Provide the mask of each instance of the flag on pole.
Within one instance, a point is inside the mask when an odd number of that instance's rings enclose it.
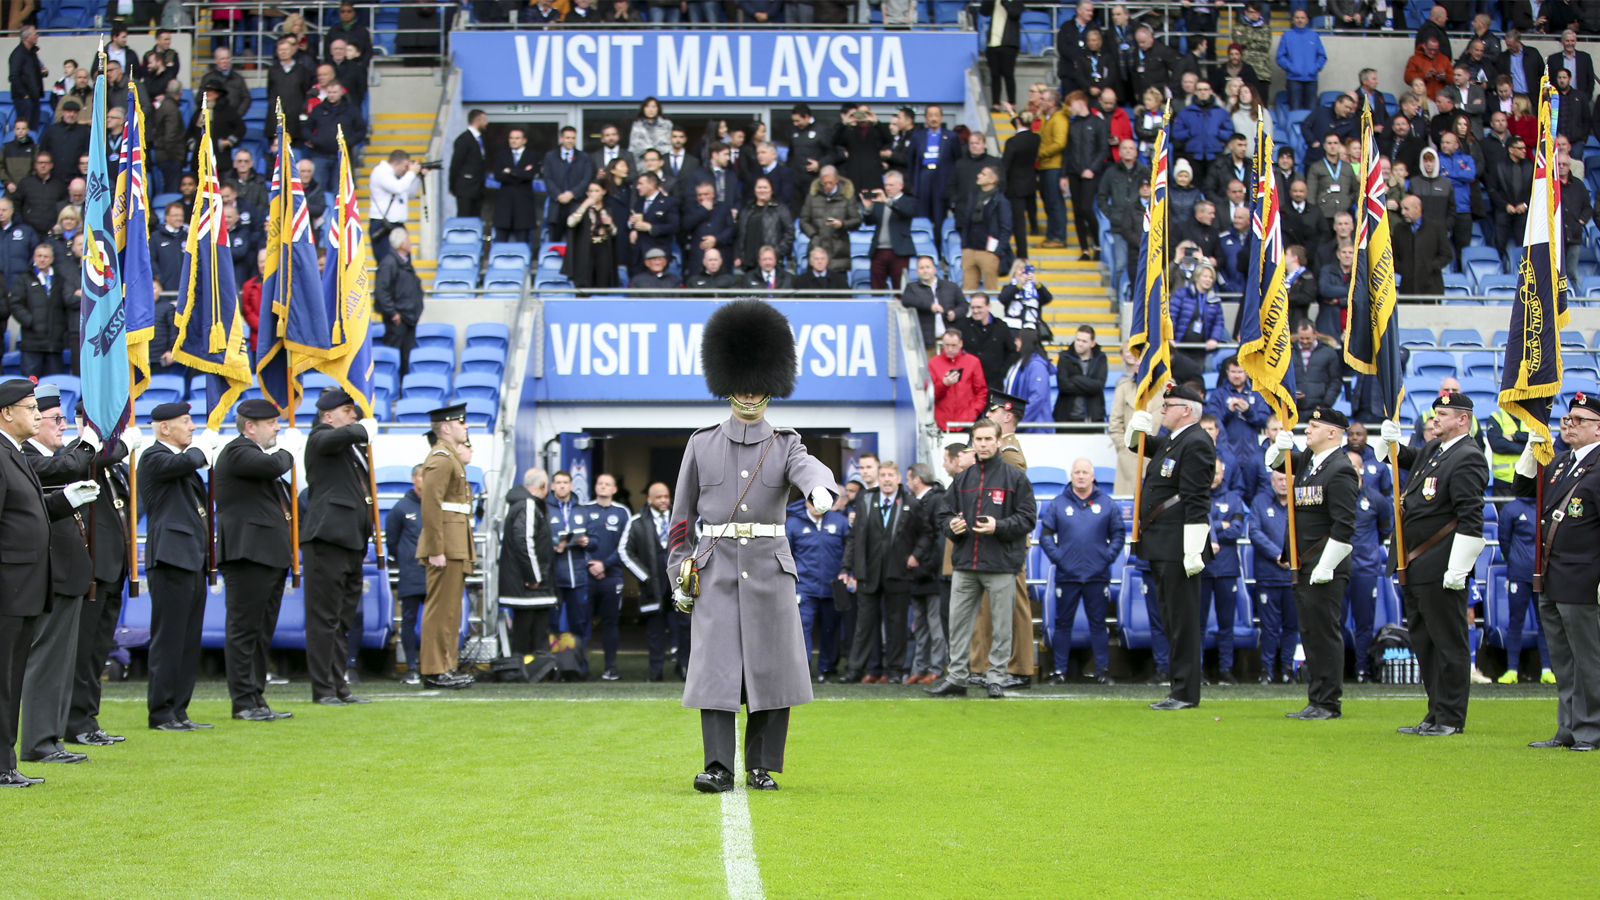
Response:
[[[200,179],[184,254],[175,321],[178,333],[173,350],[173,360],[207,375],[208,429],[219,432],[227,413],[242,392],[250,386],[251,374],[244,332],[245,323],[238,304],[238,295],[213,150],[210,110],[204,110],[197,170]]]
[[[290,350],[286,340],[286,330],[295,310],[320,310],[325,304],[318,273],[313,230],[305,197],[290,153],[281,153],[274,168],[268,214],[267,257],[263,278],[261,315],[256,335],[257,380],[264,396],[292,419],[295,412],[290,380],[298,375],[289,365]],[[281,105],[276,111],[278,122],[278,147],[291,146]]]
[[[1374,134],[1371,108],[1364,104],[1361,121],[1362,154],[1357,174],[1363,192],[1355,239],[1356,255],[1348,287],[1346,324],[1343,336],[1345,361],[1360,375],[1376,378],[1377,398],[1385,419],[1398,421],[1405,392],[1399,345],[1399,316],[1386,189]]]
[[[1531,196],[1528,206],[1517,294],[1513,306],[1498,404],[1545,441],[1532,445],[1539,464],[1548,465],[1554,456],[1549,423],[1554,398],[1561,391],[1563,367],[1560,332],[1568,323],[1560,192],[1553,168],[1557,158],[1555,138],[1559,115],[1559,97],[1547,78],[1541,79],[1537,147]]]
[[[1145,409],[1152,397],[1162,393],[1170,377],[1171,342],[1173,337],[1166,278],[1168,255],[1168,178],[1171,156],[1168,134],[1171,112],[1170,102],[1164,113],[1164,126],[1157,135],[1152,155],[1150,187],[1151,195],[1134,283],[1135,298],[1129,343],[1134,352],[1141,354],[1136,380],[1135,408]]]
[[[80,354],[81,390],[87,420],[108,445],[128,423],[130,408],[128,345],[125,336],[126,317],[113,218],[113,185],[108,168],[106,141],[102,138],[89,140],[89,162],[83,226],[84,241],[80,313],[80,345],[73,351]],[[107,86],[103,71],[96,79],[90,135],[106,134],[105,111]]]
[[[134,367],[128,397],[136,401],[150,383],[149,344],[153,338],[155,293],[148,230],[149,212],[146,156],[143,135],[143,120],[137,83],[129,83],[127,115],[118,176],[114,221],[125,295],[125,312],[128,358]],[[177,287],[163,285],[164,290]]]
[[[328,346],[326,351],[312,360],[316,369],[333,378],[354,400],[364,417],[371,417],[373,405],[373,365],[370,326],[373,307],[372,288],[366,269],[366,235],[359,212],[356,185],[352,176],[349,153],[341,127],[339,134],[340,169],[334,227],[330,229],[328,249],[323,275]]]
[[[1297,420],[1287,289],[1283,264],[1283,247],[1276,180],[1272,167],[1274,153],[1271,129],[1259,121],[1251,206],[1251,236],[1249,264],[1240,314],[1240,348],[1236,359],[1278,417],[1283,428],[1292,430]]]

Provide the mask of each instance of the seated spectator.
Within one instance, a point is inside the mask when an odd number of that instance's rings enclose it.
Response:
[[[761,246],[757,254],[757,265],[746,269],[743,282],[745,287],[758,290],[775,291],[790,291],[794,286],[794,275],[779,267],[777,252],[771,245]]]
[[[1340,375],[1342,362],[1338,354],[1308,320],[1300,320],[1295,333],[1295,347],[1291,353],[1291,363],[1295,377],[1295,396],[1300,414],[1305,415],[1317,406],[1331,406],[1339,398],[1343,385]]]
[[[1234,213],[1239,210],[1250,211],[1250,201],[1245,183],[1236,179],[1229,181],[1223,201],[1219,201],[1218,206],[1219,219],[1225,222],[1231,222]]]
[[[685,280],[685,286],[692,289],[714,289],[719,290],[732,289],[738,287],[738,279],[731,273],[724,270],[722,252],[713,246],[705,250],[701,256],[701,270]]]
[[[611,288],[620,286],[616,253],[617,222],[606,208],[607,187],[602,181],[591,181],[586,188],[584,198],[566,218],[567,247],[561,270],[577,289]]]
[[[849,282],[845,272],[831,267],[828,251],[821,246],[813,245],[808,252],[808,267],[794,277],[794,288],[798,291],[845,291],[849,289]]]
[[[1340,143],[1347,137],[1359,136],[1360,121],[1356,113],[1356,100],[1347,93],[1337,98],[1331,107],[1319,105],[1301,124],[1301,132],[1307,147],[1304,160],[1305,169],[1309,173],[1315,163],[1322,159],[1327,145],[1325,139],[1328,134],[1336,134]]]
[[[727,203],[716,201],[714,186],[706,181],[694,185],[694,202],[686,203],[681,213],[680,229],[685,239],[685,257],[688,272],[699,272],[702,267],[702,256],[707,249],[733,247],[737,229],[733,208]]]
[[[1184,222],[1191,219],[1195,205],[1204,199],[1203,191],[1193,185],[1194,177],[1193,167],[1188,160],[1180,159],[1173,165],[1172,183],[1169,187],[1168,200],[1168,213],[1170,222]]]
[[[629,284],[630,289],[674,289],[682,287],[682,282],[678,277],[667,271],[669,258],[667,252],[659,247],[652,247],[643,254],[643,268],[632,275]]]
[[[1242,292],[1247,281],[1250,263],[1251,215],[1249,208],[1235,208],[1232,213],[1230,227],[1219,236],[1220,255],[1218,259],[1218,273],[1224,287],[1231,293]]]
[[[1302,245],[1293,245],[1285,248],[1282,263],[1288,295],[1290,321],[1311,320],[1310,306],[1319,300],[1316,274],[1307,266],[1308,254]]]
[[[1248,154],[1248,141],[1243,133],[1233,133],[1228,139],[1226,155],[1218,158],[1210,168],[1204,181],[1204,192],[1207,198],[1220,205],[1227,196],[1229,184],[1237,180],[1242,184],[1250,180],[1252,163]]]
[[[954,327],[944,332],[940,342],[941,351],[929,360],[929,374],[935,390],[935,425],[942,430],[950,430],[950,422],[974,422],[984,415],[989,389],[982,364],[977,357],[964,351],[962,332]]]
[[[1328,335],[1340,335],[1344,333],[1345,315],[1355,256],[1355,247],[1350,241],[1344,241],[1338,246],[1336,262],[1321,267],[1318,277],[1319,307],[1316,323],[1317,331]]]
[[[1052,413],[1056,422],[1103,422],[1106,418],[1104,392],[1108,371],[1108,361],[1104,351],[1097,345],[1095,328],[1086,324],[1079,326],[1070,349],[1065,349],[1058,355],[1056,363],[1057,396]]]
[[[836,168],[830,165],[822,168],[803,205],[800,217],[800,227],[810,240],[812,246],[819,246],[828,251],[831,267],[845,272],[850,267],[850,247],[848,232],[858,227],[862,221],[860,207],[855,198],[854,186],[848,180],[841,177]]]
[[[1002,317],[1013,330],[1041,330],[1040,313],[1042,306],[1050,304],[1052,297],[1049,289],[1038,282],[1035,268],[1026,260],[1020,259],[1013,262],[1007,283],[1002,287],[997,299]]]
[[[1211,260],[1221,259],[1221,247],[1215,224],[1215,205],[1206,199],[1194,204],[1192,216],[1186,221],[1177,222],[1172,233],[1172,240],[1178,242],[1192,242],[1200,251],[1202,256]]]
[[[936,344],[936,334],[967,315],[967,304],[959,286],[938,276],[938,265],[932,257],[922,256],[917,259],[916,280],[907,284],[900,298],[902,305],[916,310],[923,335],[925,347],[931,351]]]
[[[737,233],[734,246],[734,267],[750,269],[761,247],[772,247],[777,255],[784,258],[789,257],[794,241],[794,216],[788,207],[776,202],[771,183],[765,176],[756,178],[754,190],[755,202],[744,209],[738,218]]]

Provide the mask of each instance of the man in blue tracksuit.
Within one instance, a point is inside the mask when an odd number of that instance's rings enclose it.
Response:
[[[804,498],[788,505],[785,529],[797,571],[796,588],[808,662],[813,646],[813,629],[818,657],[816,679],[820,684],[835,672],[839,653],[840,617],[834,602],[834,586],[841,572],[845,543],[850,531],[850,525],[845,513],[831,510],[816,510]]]
[[[1298,617],[1293,597],[1291,575],[1287,562],[1281,561],[1287,528],[1287,480],[1280,471],[1271,474],[1270,492],[1263,492],[1252,505],[1248,531],[1254,551],[1254,572],[1257,613],[1261,626],[1262,683],[1288,682],[1292,679],[1294,651],[1299,643]]]
[[[1507,684],[1517,682],[1523,643],[1522,632],[1527,618],[1529,604],[1533,602],[1532,578],[1535,564],[1535,533],[1538,517],[1532,496],[1517,496],[1514,500],[1502,506],[1498,514],[1498,544],[1507,566],[1507,594],[1509,614],[1505,637],[1509,666],[1500,681]],[[1537,641],[1544,681],[1553,681],[1553,672],[1541,620],[1535,617],[1540,624]],[[1533,494],[1532,481],[1525,493]]]
[[[1051,499],[1039,513],[1041,548],[1055,566],[1055,616],[1051,640],[1054,656],[1054,672],[1047,681],[1054,684],[1066,683],[1073,623],[1081,599],[1084,607],[1095,661],[1095,680],[1104,684],[1114,684],[1109,672],[1109,647],[1106,623],[1111,568],[1125,544],[1126,535],[1120,506],[1096,487],[1093,462],[1078,458],[1070,472],[1071,488]]]
[[[565,620],[565,630],[574,636],[581,669],[587,676],[587,640],[589,629],[590,579],[588,573],[589,549],[589,514],[573,493],[571,474],[563,470],[552,475],[550,496],[547,500],[548,519],[554,545],[555,584],[561,613]]]
[[[601,678],[607,681],[619,681],[620,675],[616,667],[619,638],[619,620],[623,587],[623,567],[619,549],[627,534],[633,516],[627,508],[612,502],[618,488],[614,476],[602,472],[595,479],[593,487],[595,502],[585,507],[589,528],[588,562],[591,620],[598,619],[604,651],[604,669]]]
[[[420,512],[421,464],[412,469],[412,487],[390,510],[385,521],[385,540],[390,559],[398,573],[398,595],[402,608],[401,642],[405,652],[407,672],[401,683],[420,684],[419,659],[418,615],[427,592],[426,577],[415,551],[422,528]]]
[[[1215,417],[1230,448],[1241,461],[1262,456],[1259,446],[1259,436],[1272,412],[1262,395],[1254,389],[1247,374],[1235,357],[1229,357],[1220,364],[1223,377],[1216,387],[1208,392],[1203,411]],[[1249,488],[1255,480],[1253,472],[1241,472]],[[1254,495],[1252,489],[1246,496]]]
[[[1393,477],[1391,468],[1387,459],[1379,460],[1368,442],[1368,430],[1364,424],[1352,420],[1347,435],[1347,450],[1361,454],[1361,461],[1357,466],[1364,486],[1370,486],[1383,495],[1392,498]]]
[[[1246,467],[1241,465],[1239,456],[1229,444],[1225,436],[1221,431],[1219,421],[1208,413],[1201,416],[1200,426],[1211,437],[1216,449],[1216,458],[1226,463],[1225,485],[1227,489],[1239,493],[1241,497],[1248,496],[1253,492],[1251,483],[1241,474]]]
[[[1358,684],[1372,681],[1369,650],[1374,633],[1374,618],[1380,582],[1386,575],[1383,545],[1393,532],[1393,506],[1389,496],[1381,492],[1368,472],[1358,450],[1346,450],[1347,454],[1357,471],[1360,483],[1352,542],[1350,580],[1345,593],[1345,614],[1353,620],[1354,648]]]
[[[1238,684],[1232,671],[1234,662],[1234,621],[1238,603],[1238,585],[1241,569],[1238,541],[1246,537],[1246,505],[1240,493],[1227,487],[1226,465],[1220,457],[1216,463],[1216,473],[1213,479],[1210,512],[1210,537],[1215,557],[1204,566],[1201,575],[1201,602],[1213,606],[1217,626],[1218,682],[1224,684]]]

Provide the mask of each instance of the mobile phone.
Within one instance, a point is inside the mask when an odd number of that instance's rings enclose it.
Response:
[[[959,382],[963,374],[964,370],[960,369],[952,369],[956,374],[956,381]]]

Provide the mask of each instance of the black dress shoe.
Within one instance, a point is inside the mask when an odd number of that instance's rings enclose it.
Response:
[[[188,732],[196,729],[192,724],[181,721],[173,720],[156,725],[150,726],[152,730],[159,730],[173,732]]]
[[[647,678],[647,682],[654,683],[664,681],[664,675],[659,672],[650,674]]]
[[[1343,717],[1341,712],[1314,705],[1309,705],[1302,710],[1296,713],[1285,714],[1289,717],[1305,720],[1320,720],[1337,719]]]
[[[1196,708],[1198,704],[1188,702],[1169,697],[1164,700],[1149,704],[1152,709],[1164,711]]]
[[[43,781],[43,779],[32,779],[13,769],[8,771],[0,772],[0,788],[26,788]]]
[[[840,684],[856,684],[860,683],[863,676],[859,671],[854,673],[846,671],[835,680]]]
[[[981,688],[985,687],[987,682],[985,674],[980,673],[969,673],[967,680],[967,686]]]
[[[1095,681],[1103,685],[1115,685],[1116,683],[1113,677],[1105,672],[1100,672],[1095,675]]]
[[[991,683],[986,684],[987,697],[991,699],[1003,699],[1005,696],[1005,689],[1002,683]]]
[[[732,773],[718,765],[714,765],[694,777],[694,789],[703,793],[720,793],[732,790],[734,786]]]
[[[1412,735],[1418,735],[1422,733],[1424,729],[1431,727],[1429,723],[1423,723],[1412,726],[1405,726],[1397,728],[1397,733]]]
[[[87,754],[77,753],[63,749],[54,752],[38,759],[31,760],[27,759],[21,760],[30,763],[50,763],[71,764],[82,763],[88,759]]]
[[[275,721],[276,717],[271,710],[264,707],[257,707],[233,713],[232,718],[239,720],[261,722],[268,722]]]
[[[757,767],[747,772],[747,786],[756,790],[775,791],[780,787],[770,775],[767,769]]]
[[[965,696],[968,690],[967,686],[952,681],[947,678],[931,686],[923,688],[926,694],[937,697],[954,696]]]
[[[1068,683],[1068,678],[1064,673],[1056,672],[1045,678],[1045,683],[1053,685],[1063,685]]]
[[[1435,725],[1430,725],[1420,726],[1416,733],[1421,736],[1450,736],[1462,733],[1464,730],[1453,726]]]
[[[103,732],[98,730],[94,732],[79,734],[72,737],[69,742],[79,745],[92,746],[110,746],[117,742]]]
[[[1019,690],[1030,689],[1033,685],[1032,678],[1028,676],[1011,674],[1007,674],[1005,678],[1002,680],[1001,685],[1005,690]]]
[[[456,679],[449,673],[434,675],[422,675],[422,682],[425,687],[444,690],[459,690],[467,686]]]
[[[346,704],[351,705],[367,704],[373,702],[369,699],[353,695],[345,695],[339,698]]]
[[[1239,682],[1231,670],[1226,670],[1219,673],[1217,683],[1225,685],[1237,685]]]
[[[1589,752],[1597,749],[1597,744],[1593,742],[1588,742],[1580,741],[1574,743],[1569,749],[1576,752]]]
[[[205,723],[200,723],[185,719],[184,722],[192,728],[197,729],[210,729],[214,728],[214,725]]]
[[[1573,745],[1553,739],[1528,743],[1529,748],[1544,749],[1554,749],[1558,748],[1565,749],[1570,749]]]
[[[294,713],[282,711],[273,710],[269,707],[262,707],[265,709],[276,719],[282,720],[286,719],[290,719],[294,717]]]
[[[315,702],[322,705],[337,706],[345,705],[345,701],[337,696],[329,696],[317,699]]]

